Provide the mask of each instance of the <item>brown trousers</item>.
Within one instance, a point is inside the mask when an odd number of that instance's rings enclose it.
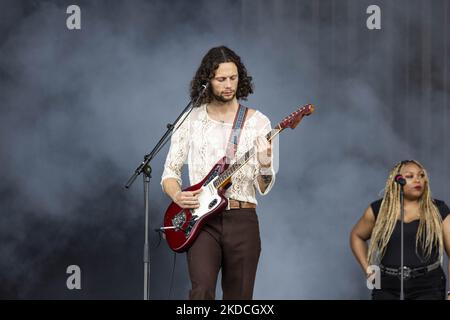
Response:
[[[192,286],[189,295],[189,299],[215,299],[216,284],[219,272],[222,268],[222,288],[224,300],[252,299],[255,279],[261,247],[258,218],[255,209],[233,209],[225,211],[210,218],[201,231],[187,253],[188,268]]]

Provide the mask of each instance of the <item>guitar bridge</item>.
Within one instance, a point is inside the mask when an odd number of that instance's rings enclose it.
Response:
[[[186,220],[186,215],[184,211],[183,211],[176,215],[175,215],[173,219],[172,220],[172,224],[177,230],[181,230],[183,225],[185,224]]]
[[[183,229],[182,227],[186,222],[187,221],[186,217],[186,213],[183,211],[173,217],[172,222],[172,224],[174,228],[178,231],[183,231],[187,239],[192,229],[196,223],[196,219],[199,217],[196,215],[192,215],[190,220],[188,223],[187,227]]]

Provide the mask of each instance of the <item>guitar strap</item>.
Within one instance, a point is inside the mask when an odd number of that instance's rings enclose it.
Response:
[[[236,154],[239,141],[246,118],[248,112],[248,108],[239,104],[239,108],[235,116],[231,133],[230,134],[230,138],[228,142],[226,153],[227,158],[229,162],[234,158]]]

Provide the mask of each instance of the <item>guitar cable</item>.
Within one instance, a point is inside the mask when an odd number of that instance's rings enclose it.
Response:
[[[171,298],[173,287],[174,277],[176,262],[176,252],[174,252],[173,263],[171,275],[170,285],[169,287],[168,300],[172,299]],[[157,244],[155,247],[155,249],[159,247],[161,243],[162,238],[161,234],[165,232],[159,228],[157,228],[153,230],[158,233],[159,239]]]

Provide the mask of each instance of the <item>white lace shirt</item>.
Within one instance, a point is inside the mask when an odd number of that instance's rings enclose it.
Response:
[[[166,159],[161,181],[161,186],[165,178],[175,178],[182,187],[181,172],[183,165],[188,162],[190,185],[196,184],[203,180],[213,167],[225,154],[232,127],[232,123],[224,123],[211,119],[206,110],[206,103],[197,108],[194,108],[187,118],[171,137],[171,145]],[[255,187],[261,195],[266,195],[273,186],[275,179],[275,173],[273,168],[263,174],[272,174],[272,180],[263,193],[260,188],[256,177],[260,174],[260,167],[255,155],[251,160],[232,176],[232,185],[225,194],[226,198],[249,202],[257,204],[255,193]],[[271,129],[270,119],[257,110],[255,113],[246,119],[240,138],[236,155],[236,160],[254,146],[254,142],[257,136],[265,136]]]

